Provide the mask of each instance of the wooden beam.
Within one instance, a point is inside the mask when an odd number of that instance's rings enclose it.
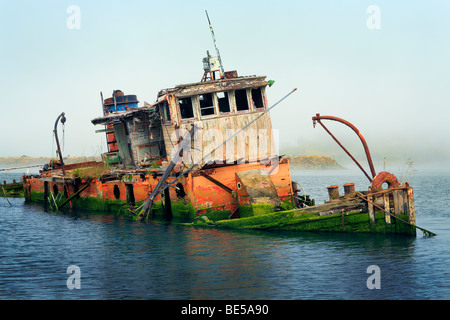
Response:
[[[407,210],[409,222],[412,224],[415,224],[415,210],[414,199],[413,190],[412,188],[408,188],[407,191],[407,196],[408,210]]]
[[[389,195],[390,194],[386,193],[383,195],[384,203],[384,209],[388,212],[390,212]],[[386,224],[390,225],[391,223],[390,215],[389,214],[385,214],[385,218]]]
[[[369,215],[370,219],[372,222],[373,223],[375,223],[374,209],[373,205],[372,198],[371,196],[367,196],[368,208]]]
[[[62,208],[64,206],[68,203],[76,196],[86,189],[86,188],[90,186],[90,180],[86,182],[88,183],[80,189],[70,197],[66,200],[58,207],[56,208],[58,209]]]
[[[204,172],[202,171],[198,171],[202,176],[214,183],[223,189],[231,194],[233,190],[223,184],[219,181],[213,178]]]

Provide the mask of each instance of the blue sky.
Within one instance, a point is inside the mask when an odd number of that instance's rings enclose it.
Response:
[[[311,117],[317,113],[344,118],[357,126],[366,138],[377,166],[386,158],[388,162],[404,162],[409,158],[419,164],[448,165],[450,160],[450,79],[450,1],[420,1],[194,1],[8,1],[0,0],[0,128],[0,156],[51,156],[54,151],[52,132],[55,119],[62,112],[66,112],[64,155],[79,156],[100,155],[106,148],[104,135],[96,132],[90,120],[101,115],[100,90],[107,98],[115,88],[138,96],[139,101],[154,102],[158,90],[179,84],[199,81],[203,73],[202,60],[208,50],[214,55],[214,48],[205,14],[207,9],[212,22],[225,69],[238,71],[239,75],[264,75],[277,82],[268,91],[270,103],[274,103],[295,87],[299,90],[271,112],[273,126],[280,131],[280,150],[287,153],[331,155],[344,161],[346,156],[320,126],[313,129]],[[364,162],[362,147],[354,134],[340,124],[326,122],[327,126],[358,159]],[[80,10],[80,29],[69,29],[67,8],[75,4]],[[366,10],[371,4],[380,9],[380,29],[368,29],[367,20],[372,16]]]

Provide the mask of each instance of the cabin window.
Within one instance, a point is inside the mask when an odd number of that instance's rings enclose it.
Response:
[[[229,100],[228,96],[229,96],[228,92],[218,92],[217,95],[218,99],[219,111],[221,113],[228,113],[231,111],[230,106]]]
[[[235,91],[235,95],[236,107],[237,111],[240,111],[249,110],[249,106],[247,97],[247,93],[245,89],[241,89],[243,90],[237,90]]]
[[[159,104],[159,108],[162,119],[164,123],[169,123],[171,122],[171,118],[170,114],[169,105],[167,101],[165,100]]]
[[[215,110],[213,100],[213,95],[210,93],[206,94],[199,95],[199,104],[201,116],[206,116],[213,115],[215,114]]]
[[[253,106],[256,108],[264,108],[264,101],[262,87],[257,87],[259,88],[255,88],[251,89],[251,95],[253,103]]]
[[[183,98],[179,99],[179,103],[180,113],[181,119],[187,119],[192,118],[194,117],[194,113],[192,101],[191,97],[186,97],[188,98]]]

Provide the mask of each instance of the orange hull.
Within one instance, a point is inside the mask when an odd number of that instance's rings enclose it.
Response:
[[[167,188],[172,206],[176,203],[194,210],[196,216],[210,211],[236,212],[240,206],[251,206],[252,202],[243,188],[239,189],[240,181],[237,176],[239,173],[260,170],[267,173],[271,183],[275,189],[280,202],[292,204],[293,192],[288,159],[280,159],[278,166],[274,167],[257,162],[233,165],[218,166],[214,168],[191,171],[187,177],[183,177],[178,180],[175,188]],[[136,205],[146,200],[157,184],[160,178],[156,172],[142,172],[138,170],[124,172],[113,178],[94,179],[90,180],[82,179],[73,179],[54,174],[52,177],[48,174],[39,177],[31,176],[24,176],[24,187],[26,200],[34,202],[43,201],[51,203],[55,202],[60,205],[70,198],[66,205],[75,208],[81,208],[99,210],[114,210],[112,206],[98,205],[102,203],[114,204],[115,207]],[[164,198],[159,195],[155,198],[156,203],[161,202]],[[170,177],[166,180],[170,184],[176,177]],[[96,201],[86,202],[87,199]]]

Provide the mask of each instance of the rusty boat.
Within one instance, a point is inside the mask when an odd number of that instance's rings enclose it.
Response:
[[[56,157],[37,174],[23,176],[24,198],[29,202],[39,202],[55,210],[75,208],[116,213],[137,220],[148,220],[157,217],[165,217],[200,227],[243,229],[334,232],[367,232],[415,235],[417,228],[429,236],[434,233],[416,226],[413,188],[407,183],[401,184],[393,174],[388,172],[375,172],[367,145],[359,130],[350,123],[338,117],[315,115],[312,119],[315,124],[320,124],[353,160],[368,178],[370,186],[367,190],[356,191],[353,183],[344,184],[344,195],[339,195],[339,186],[328,186],[329,200],[319,205],[302,191],[300,183],[292,181],[289,158],[278,155],[269,110],[293,93],[295,89],[271,107],[268,103],[267,93],[274,82],[263,76],[239,76],[236,71],[224,71],[218,50],[214,58],[208,52],[203,61],[203,75],[198,82],[179,85],[158,91],[155,102],[141,105],[136,95],[127,95],[116,89],[106,100],[101,96],[102,115],[92,120],[92,124],[101,128],[95,132],[106,135],[107,149],[99,160],[65,165],[59,144],[57,125],[66,121],[64,112],[57,117],[54,128],[57,150]],[[354,130],[363,143],[371,171],[370,176],[323,124],[323,120],[339,121]]]
[[[184,218],[185,223],[207,227],[270,230],[344,232],[371,232],[416,235],[417,228],[428,234],[432,233],[415,225],[415,214],[413,189],[408,183],[400,184],[393,174],[386,172],[375,173],[365,140],[353,125],[337,117],[314,115],[313,121],[322,125],[363,171],[370,181],[368,190],[356,191],[353,183],[344,184],[344,194],[339,196],[339,186],[328,186],[329,201],[317,205],[308,195],[302,194],[300,184],[291,180],[289,159],[272,153],[275,146],[266,90],[274,83],[263,76],[238,76],[236,71],[225,72],[209,67],[215,63],[208,61],[204,75],[199,82],[181,85],[159,91],[155,102],[140,107],[136,95],[127,95],[116,89],[110,98],[102,99],[103,115],[90,121],[95,125],[104,126],[96,132],[105,133],[108,149],[99,160],[65,165],[59,145],[56,125],[65,122],[65,113],[60,114],[56,120],[54,130],[58,155],[36,175],[23,175],[23,188],[26,201],[43,203],[56,210],[64,208],[77,208],[119,213],[137,220],[145,220],[157,217]],[[351,127],[359,136],[365,148],[371,170],[371,177],[322,123],[325,119],[339,121]],[[251,137],[266,146],[264,153],[250,152],[256,148],[249,143]],[[205,139],[205,131],[226,139],[226,144],[211,143],[215,139]]]

